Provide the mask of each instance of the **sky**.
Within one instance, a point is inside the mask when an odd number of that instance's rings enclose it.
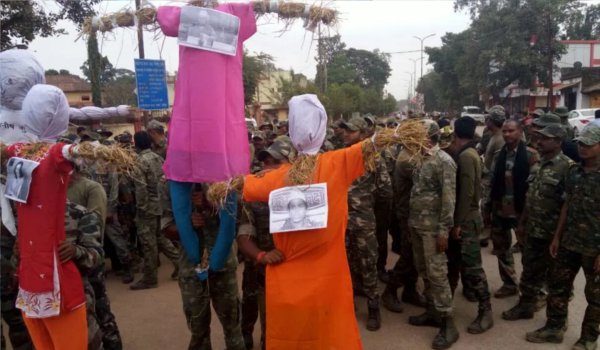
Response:
[[[423,37],[434,34],[423,42],[425,46],[440,46],[442,36],[447,32],[459,32],[469,27],[470,19],[467,11],[454,12],[452,0],[388,0],[356,1],[324,1],[319,3],[338,9],[340,21],[336,27],[328,30],[331,35],[339,34],[348,47],[369,50],[378,49],[385,52],[417,51],[418,52],[392,54],[390,62],[392,72],[385,90],[399,99],[406,98],[410,86],[411,76],[415,71],[415,65],[411,60],[420,59],[420,41],[413,36]],[[276,67],[284,69],[291,69],[313,80],[316,72],[316,36],[302,28],[302,21],[297,21],[286,31],[282,32],[284,26],[273,17],[259,19],[257,33],[245,42],[245,48],[251,52],[264,52],[274,57]],[[69,34],[56,37],[35,39],[30,45],[45,69],[67,69],[72,73],[82,75],[79,68],[87,58],[86,42],[81,38],[77,40],[78,34],[76,27],[68,21],[61,21],[58,26],[66,29]],[[138,54],[136,30],[132,29],[115,29],[99,38],[100,50],[116,68],[133,69],[133,63]],[[165,37],[160,33],[145,32],[144,37],[146,58],[165,59],[168,72],[176,72],[178,64],[177,38]],[[97,4],[99,15],[135,7],[135,0],[111,0]],[[183,6],[183,1],[151,1],[156,6],[170,4]],[[49,10],[56,6],[52,1],[41,0]],[[420,77],[420,62],[416,62],[416,77]],[[430,69],[425,55],[424,74]]]

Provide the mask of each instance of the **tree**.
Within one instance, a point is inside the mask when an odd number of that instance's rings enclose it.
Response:
[[[315,83],[321,92],[325,92],[327,88],[328,76],[327,68],[335,55],[345,49],[346,44],[341,41],[340,35],[336,35],[331,37],[319,37],[317,45],[317,56],[314,58],[317,62],[317,71],[315,79]]]
[[[273,93],[275,98],[280,106],[286,106],[289,100],[294,96],[304,94],[319,94],[319,90],[315,84],[307,79],[303,74],[296,74],[291,70],[291,79],[284,79],[283,77],[279,78],[277,91]]]
[[[92,95],[92,101],[94,105],[98,107],[102,105],[101,93],[101,85],[100,80],[101,70],[100,66],[102,61],[98,49],[96,33],[91,33],[88,38],[88,47],[87,45],[88,53],[88,61],[90,68],[88,72],[89,76],[89,81],[91,85]]]
[[[245,51],[243,55],[243,75],[244,97],[245,106],[253,103],[259,81],[267,72],[274,69],[273,60],[272,56],[264,53],[260,53],[256,55],[250,55]]]
[[[389,114],[398,110],[398,102],[394,96],[390,94],[387,94],[383,101],[383,108],[382,106],[383,111],[383,115],[389,115]]]
[[[102,56],[99,60],[98,64],[100,72],[100,77],[99,79],[101,86],[107,83],[112,81],[115,77],[117,71],[110,62],[106,56]],[[89,59],[87,59],[80,68],[82,71],[88,82],[91,82],[91,74],[89,66]]]
[[[135,93],[136,85],[136,79],[135,72],[127,69],[115,69],[114,72],[113,79],[103,85],[104,90],[103,93],[104,100],[108,106],[115,106],[123,104],[133,106],[137,106],[137,97]]]
[[[50,76],[52,76],[59,75],[59,71],[58,71],[54,69],[49,69],[45,71],[45,75]]]
[[[349,118],[352,113],[358,111],[359,103],[362,91],[360,87],[349,83],[339,84],[334,84],[330,85],[326,93],[324,94],[323,103],[327,110],[328,114],[332,116],[334,120],[343,117]]]
[[[56,28],[57,21],[64,19],[72,21],[79,27],[83,24],[84,18],[95,14],[93,6],[102,0],[80,0],[76,1],[68,0],[57,0],[56,2],[59,6],[58,12],[46,12],[43,6],[34,0],[28,1],[0,1],[0,21],[2,24],[0,27],[0,50],[5,50],[20,45],[28,45],[36,36],[47,37],[66,33],[64,29]]]
[[[588,5],[584,7],[583,11],[576,11],[569,16],[565,24],[565,32],[560,36],[564,40],[596,40],[600,39],[600,4]]]
[[[351,48],[349,49],[340,51],[334,54],[328,67],[328,82],[340,84],[348,83],[352,83],[366,89],[373,89],[381,94],[385,85],[387,84],[391,71],[389,64],[389,55],[378,51],[379,50],[370,51]]]

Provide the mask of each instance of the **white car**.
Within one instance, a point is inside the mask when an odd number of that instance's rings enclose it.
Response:
[[[460,117],[464,117],[468,116],[474,119],[478,124],[482,125],[486,124],[485,123],[486,114],[482,113],[481,109],[479,107],[475,106],[464,106],[461,113]]]
[[[575,135],[578,135],[581,130],[587,125],[594,120],[594,115],[596,108],[590,109],[582,109],[569,111],[568,120],[570,124],[574,129]]]

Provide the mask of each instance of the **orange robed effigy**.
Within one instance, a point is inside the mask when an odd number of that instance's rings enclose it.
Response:
[[[319,155],[312,183],[327,183],[327,190],[329,210],[328,217],[328,227],[324,229],[279,233],[273,235],[276,248],[285,254],[286,260],[280,265],[268,265],[266,272],[266,345],[267,349],[348,350],[362,349],[354,308],[352,285],[345,249],[345,234],[348,216],[347,199],[347,191],[352,182],[364,173],[362,145],[360,143],[348,148]],[[288,186],[285,181],[290,165],[286,165],[260,176],[246,176],[244,186],[244,200],[250,202],[256,201],[267,202],[271,191]]]

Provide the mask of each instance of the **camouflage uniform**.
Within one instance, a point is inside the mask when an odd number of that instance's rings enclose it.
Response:
[[[505,287],[517,287],[518,281],[514,265],[514,261],[513,254],[511,250],[512,242],[512,230],[516,228],[520,213],[516,212],[514,201],[514,192],[512,177],[518,146],[515,150],[507,151],[505,170],[505,192],[502,198],[499,202],[488,201],[492,207],[491,237],[493,244],[493,254],[497,256],[500,275]],[[536,151],[527,147],[527,158],[530,176],[535,173],[538,160],[538,155]],[[499,152],[494,159],[492,169],[496,169],[496,162]],[[494,170],[492,170],[491,187],[494,183],[493,174]]]
[[[454,219],[456,226],[460,226],[461,231],[459,269],[465,289],[473,290],[480,304],[479,308],[491,308],[490,301],[490,294],[486,274],[482,267],[481,252],[479,239],[483,224],[479,206],[481,195],[481,186],[482,162],[475,148],[469,145],[458,153],[457,160],[456,207]],[[456,287],[458,276],[448,276],[453,292]]]
[[[395,212],[399,224],[400,234],[400,245],[399,258],[390,273],[389,278],[389,285],[396,288],[402,285],[413,288],[417,285],[418,274],[414,263],[411,236],[408,223],[409,215],[409,206],[411,190],[413,185],[413,174],[415,170],[415,163],[411,159],[410,155],[403,149],[397,157],[394,169],[393,180]]]
[[[450,229],[453,225],[453,216],[455,208],[456,186],[456,165],[449,155],[436,146],[430,150],[428,155],[414,173],[413,178],[413,184],[410,196],[410,211],[409,220],[415,264],[419,275],[423,278],[425,287],[424,293],[429,305],[433,306],[438,313],[443,316],[452,314],[452,296],[447,275],[447,258],[445,253],[437,251],[436,236],[447,236]]]
[[[369,299],[378,299],[377,284],[377,256],[378,246],[376,234],[374,206],[376,197],[389,199],[392,195],[390,178],[383,158],[378,158],[375,172],[367,173],[353,182],[348,191],[348,222],[346,236],[347,253],[353,284],[354,291],[363,291]]]
[[[245,208],[242,213],[238,233],[238,237],[245,235],[254,240],[259,249],[266,252],[276,249],[269,228],[269,208],[267,203],[254,202],[252,203],[244,203]],[[254,276],[249,276],[248,280],[254,282],[254,285],[243,288],[244,296],[242,307],[242,333],[251,335],[256,317],[252,313],[248,315],[248,308],[246,305],[246,292],[251,293],[256,298],[260,315],[261,327],[261,343],[263,348],[266,334],[266,313],[265,290],[265,266],[257,264],[253,261],[246,260],[244,272],[244,284],[246,284],[246,274],[254,273]]]
[[[16,280],[16,264],[12,259],[14,247],[16,240],[6,228],[1,223],[0,250],[0,261],[1,265],[0,288],[0,295],[1,303],[0,307],[2,319],[4,322],[0,322],[1,326],[5,321],[8,326],[8,336],[13,349],[16,350],[28,350],[33,349],[33,345],[23,320],[21,312],[15,306],[18,290]],[[2,331],[1,346],[2,349],[6,349],[4,334]],[[10,208],[2,208],[2,210],[10,210]]]
[[[562,237],[556,260],[550,271],[549,288],[549,293],[547,305],[547,325],[555,330],[566,326],[569,299],[575,277],[582,267],[586,279],[585,296],[588,303],[583,320],[581,332],[581,339],[590,342],[595,342],[599,336],[600,313],[600,273],[594,271],[595,260],[600,256],[600,221],[598,213],[600,213],[600,168],[585,173],[579,164],[570,170],[566,181],[567,215],[565,230]],[[600,142],[600,130],[596,139]]]
[[[139,153],[137,161],[137,167],[135,177],[135,191],[137,211],[136,218],[137,233],[142,245],[144,258],[144,268],[142,281],[149,285],[157,285],[157,271],[158,253],[161,252],[176,266],[178,266],[179,253],[170,241],[164,236],[160,230],[160,220],[162,212],[160,198],[161,186],[165,185],[162,181],[163,172],[162,167],[163,160],[149,149],[145,149]]]
[[[96,213],[89,211],[84,207],[75,203],[67,202],[65,213],[65,227],[66,241],[74,245],[75,249],[73,261],[81,274],[84,286],[84,291],[86,295],[86,303],[88,326],[88,349],[91,350],[103,349],[103,333],[99,325],[100,321],[97,312],[97,301],[94,290],[90,280],[95,271],[103,265],[102,235],[101,230],[101,221],[99,217]]]
[[[88,289],[94,295],[95,311],[94,309],[95,316],[102,331],[102,340],[104,344],[104,348],[109,350],[122,348],[122,343],[119,330],[114,315],[111,310],[108,296],[106,292],[104,277],[105,266],[102,258],[101,265],[89,272],[87,278],[85,288],[87,293]],[[106,195],[101,185],[96,182],[81,176],[74,179],[68,190],[68,200],[85,208],[89,212],[97,214],[100,221],[101,230],[104,226],[105,220],[101,219],[102,215],[98,213],[98,208],[104,208],[101,212],[105,212],[107,205]],[[103,245],[104,238],[103,231],[101,231],[100,242]]]
[[[393,172],[396,154],[389,148],[381,152],[381,159],[385,162],[390,181],[389,190],[382,193],[379,190],[375,199],[375,205],[374,209],[376,222],[376,236],[378,244],[378,248],[377,271],[381,273],[386,271],[386,266],[388,251],[388,231],[390,230],[392,207],[393,191],[391,185],[391,180],[393,177]]]
[[[180,249],[179,266],[179,284],[181,292],[184,312],[187,321],[188,327],[192,334],[191,340],[188,349],[193,350],[206,350],[211,349],[210,335],[211,313],[211,303],[223,327],[226,349],[231,350],[245,350],[240,324],[240,305],[236,275],[236,271],[238,263],[233,248],[223,267],[220,271],[210,271],[208,279],[204,281],[200,281],[195,270],[195,266],[189,261],[184,249]],[[211,210],[207,209],[202,212],[205,222],[205,226],[197,231],[201,242],[203,242],[209,253],[215,243],[218,230],[218,219]]]
[[[104,232],[113,245],[120,264],[125,268],[129,268],[131,260],[129,247],[126,236],[122,228],[118,218],[117,211],[119,196],[119,176],[115,173],[104,173],[97,170],[92,173],[92,179],[102,185],[107,195],[107,218],[105,230]]]
[[[527,193],[526,208],[528,215],[525,230],[527,236],[522,257],[523,270],[520,284],[521,296],[520,303],[532,308],[536,298],[547,279],[547,273],[553,262],[549,254],[549,247],[558,222],[562,205],[564,201],[565,182],[570,168],[574,163],[561,152],[551,159],[541,160],[540,167],[530,185]]]
[[[161,157],[161,158],[166,159],[167,147],[167,142],[166,138],[164,138],[160,140],[158,144],[157,144],[153,142],[152,145],[152,151]]]

